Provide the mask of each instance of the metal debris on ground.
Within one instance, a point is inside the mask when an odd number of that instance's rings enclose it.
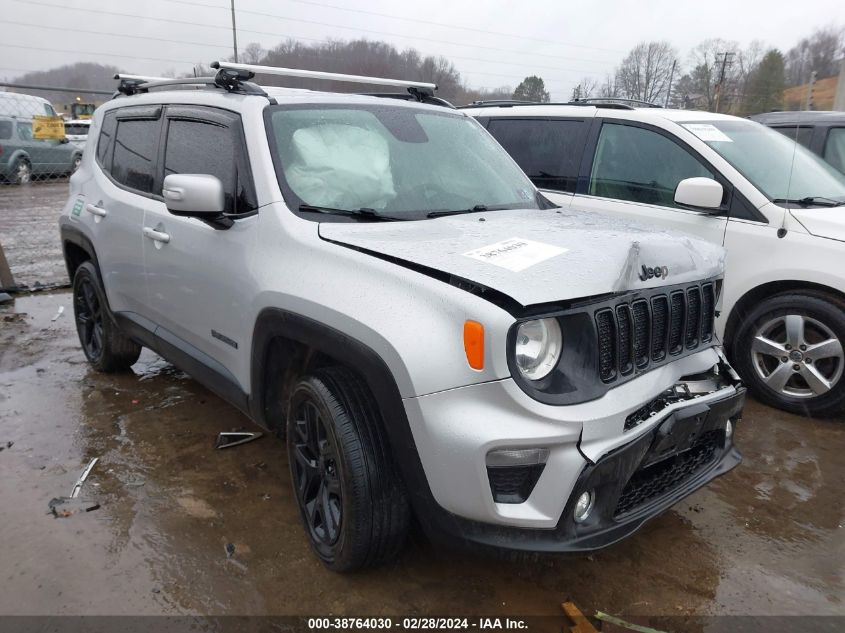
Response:
[[[220,432],[215,443],[215,448],[219,449],[228,448],[246,443],[257,439],[263,436],[263,432]]]
[[[60,497],[51,499],[48,504],[49,512],[56,518],[66,518],[80,512],[90,512],[100,508],[100,504],[96,502],[77,498]]]
[[[56,314],[52,317],[51,321],[55,322],[64,312],[65,308],[62,304],[58,309]]]
[[[611,615],[598,611],[597,611],[594,617],[600,620],[617,626],[626,629],[640,633],[664,633],[666,632],[650,627],[631,623]]]
[[[235,551],[235,545],[232,543],[227,543],[225,546],[225,550],[227,557],[228,558],[230,558],[234,555]]]
[[[77,498],[85,481],[89,475],[94,466],[97,462],[99,458],[93,458],[86,467],[83,471],[78,479],[74,485],[72,490],[70,494],[70,498]]]
[[[568,629],[570,633],[599,633],[589,620],[573,602],[567,601],[561,605],[568,618],[573,622],[573,626]]]

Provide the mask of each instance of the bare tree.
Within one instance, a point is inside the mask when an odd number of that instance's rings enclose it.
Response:
[[[838,61],[845,53],[845,29],[841,26],[829,26],[815,31],[808,37],[804,38],[785,54],[786,66],[786,77],[788,85],[800,85],[807,82],[812,71],[816,71],[820,79],[838,74]]]
[[[665,98],[673,63],[677,58],[677,53],[668,42],[642,42],[629,52],[616,73],[616,82],[620,96],[650,102],[662,102]]]
[[[252,64],[260,64],[267,53],[258,42],[251,42],[241,51],[239,56],[241,63]]]
[[[590,77],[583,77],[579,83],[573,88],[571,99],[573,100],[584,99],[588,99],[595,96],[599,88],[599,81]]]

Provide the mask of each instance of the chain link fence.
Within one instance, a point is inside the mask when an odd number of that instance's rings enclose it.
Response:
[[[71,96],[83,90],[8,84],[0,84],[0,176],[0,288],[16,290],[35,289],[65,285],[68,281],[63,261],[58,231],[58,219],[68,195],[68,178],[80,164],[95,103],[82,101]],[[50,96],[52,101],[36,95],[40,93]]]

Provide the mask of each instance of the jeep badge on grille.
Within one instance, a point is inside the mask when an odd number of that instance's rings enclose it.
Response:
[[[645,281],[655,277],[660,278],[664,278],[668,277],[668,267],[662,266],[649,267],[642,265],[641,271],[639,274],[640,280]]]

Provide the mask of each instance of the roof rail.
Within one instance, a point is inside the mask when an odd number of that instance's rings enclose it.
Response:
[[[598,105],[612,105],[617,104],[628,105],[632,104],[636,105],[638,104],[644,107],[657,108],[661,108],[664,106],[648,101],[635,99],[614,97],[595,97],[591,98],[587,98],[575,99],[569,103],[573,105],[579,104]]]
[[[231,62],[212,62],[211,67],[216,69],[232,71],[242,71],[280,76],[328,80],[334,81],[401,87],[406,88],[411,95],[418,100],[423,101],[424,97],[432,97],[437,86],[432,83],[354,75],[278,67],[235,63]]]
[[[460,107],[464,108],[479,107],[502,107],[524,105],[537,105],[541,102],[512,99],[496,99],[492,100],[480,100],[474,101],[469,104]]]

